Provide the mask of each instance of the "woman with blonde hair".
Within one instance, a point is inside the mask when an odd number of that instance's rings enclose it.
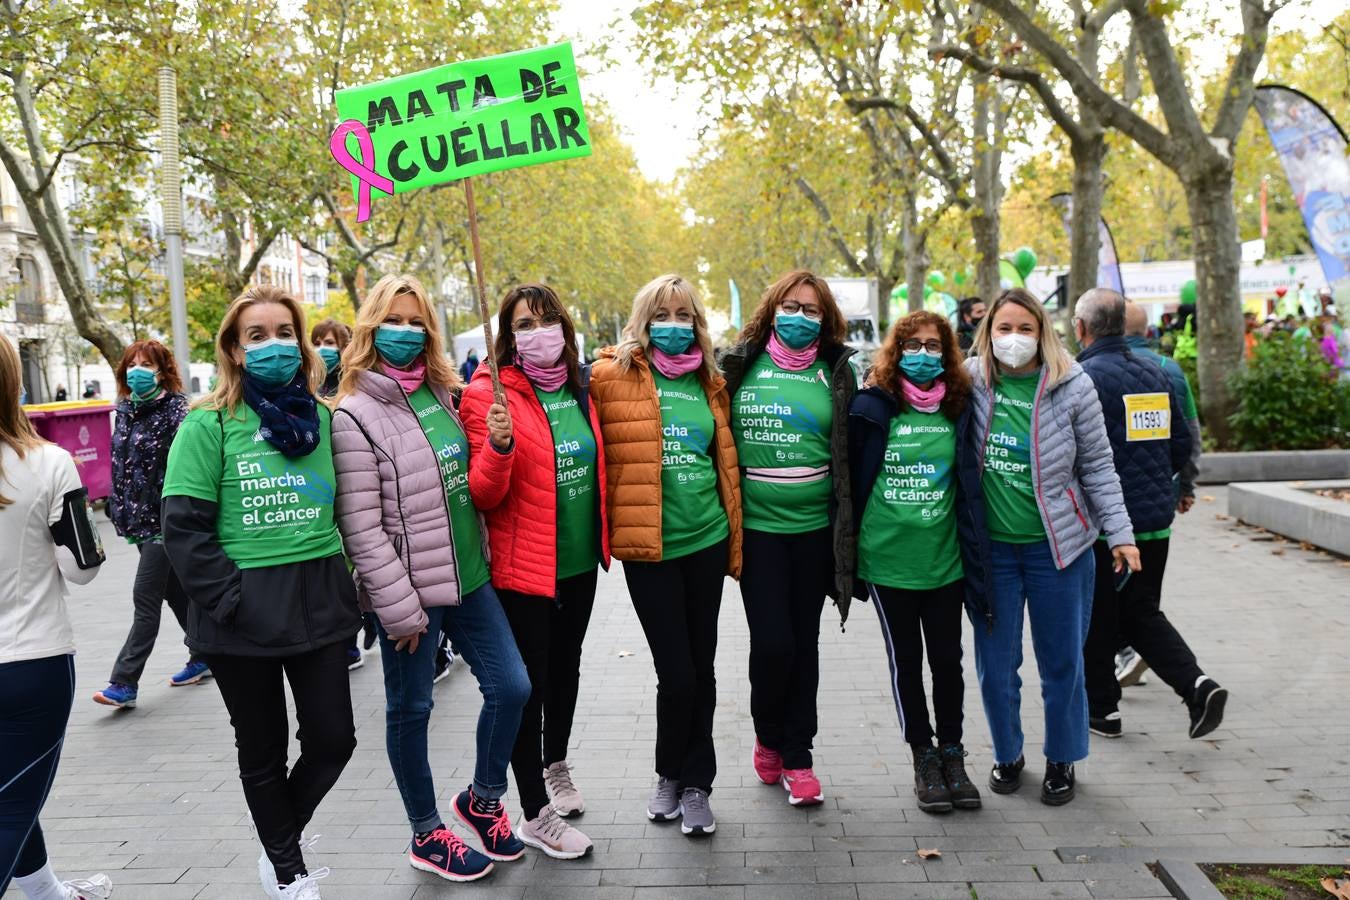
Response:
[[[490,580],[483,524],[469,492],[471,448],[451,397],[462,385],[444,352],[438,317],[419,281],[409,275],[387,275],[377,282],[363,303],[344,360],[334,427],[338,522],[360,584],[361,605],[378,616],[385,686],[387,751],[413,833],[407,857],[411,867],[454,881],[471,881],[491,872],[494,860],[515,860],[525,851],[500,800],[507,788],[506,770],[531,686],[509,625]],[[438,808],[427,747],[437,640],[445,632],[468,663],[484,696],[477,729],[477,758],[472,784],[453,799],[454,813],[475,831],[485,850],[480,854],[447,829]],[[511,447],[511,422],[506,409],[494,403],[485,412],[492,453],[504,453]]]
[[[345,649],[361,623],[334,516],[335,481],[330,412],[315,396],[326,368],[306,337],[303,313],[294,297],[276,286],[253,286],[228,307],[216,338],[218,384],[186,417],[170,450],[163,492],[164,546],[189,598],[187,646],[206,657],[230,715],[235,734],[243,792],[265,854],[259,859],[259,878],[268,897],[319,898],[318,880],[329,874],[327,868],[310,871],[303,861],[301,833],[349,760],[356,744]],[[287,772],[288,727],[284,683],[290,684],[300,728],[301,755]]]
[[[20,357],[9,339],[0,334],[0,546],[7,548],[0,556],[0,621],[5,625],[0,640],[0,734],[4,737],[0,758],[0,896],[13,884],[30,900],[103,900],[112,894],[112,882],[102,873],[87,881],[59,881],[50,866],[39,817],[55,777],[75,690],[74,634],[66,602],[66,583],[86,584],[96,576],[103,556],[74,460],[68,452],[40,438],[19,404],[22,387]]]
[[[990,565],[988,601],[993,623],[975,630],[976,664],[995,757],[989,787],[1002,795],[1019,789],[1024,761],[1020,709],[1020,676],[1024,615],[1029,615],[1044,707],[1046,767],[1040,799],[1051,806],[1072,801],[1075,791],[1074,763],[1088,755],[1088,711],[1082,650],[1089,627],[1095,572],[1092,544],[1105,533],[1117,569],[1140,570],[1139,558],[1093,381],[1063,348],[1040,302],[1024,288],[1004,291],[993,303],[974,337],[973,356],[964,363],[972,383],[971,416],[965,439],[974,442],[964,457],[977,469],[989,526],[981,534],[981,555]]]
[[[656,768],[658,782],[648,805],[648,817],[659,822],[681,817],[684,834],[706,834],[716,830],[709,798],[717,768],[712,733],[716,696],[714,666],[721,595],[725,574],[738,578],[741,570],[741,495],[736,450],[729,426],[729,403],[724,379],[716,368],[704,309],[689,281],[670,273],[650,281],[637,294],[620,345],[602,350],[590,380],[602,428],[609,499],[610,542],[613,556],[623,561],[628,588],[651,650],[658,678]]]

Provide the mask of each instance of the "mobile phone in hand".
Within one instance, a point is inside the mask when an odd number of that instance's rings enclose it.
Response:
[[[1114,573],[1114,588],[1116,592],[1120,592],[1127,583],[1133,574],[1133,570],[1126,564],[1122,564],[1122,569],[1118,572]]]

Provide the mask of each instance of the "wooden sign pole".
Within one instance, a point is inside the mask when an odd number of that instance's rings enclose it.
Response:
[[[500,380],[494,348],[494,340],[490,321],[491,317],[487,301],[482,256],[480,246],[476,208],[471,178],[463,179],[468,214],[469,228],[474,263],[479,312],[486,344],[485,361],[489,368],[493,385],[494,400],[504,406],[506,402]]]

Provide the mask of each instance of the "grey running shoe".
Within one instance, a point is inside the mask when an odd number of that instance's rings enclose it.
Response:
[[[552,764],[545,769],[543,775],[548,793],[551,798],[552,806],[559,816],[566,817],[584,812],[584,801],[579,791],[575,786],[570,775],[570,765],[564,760]]]
[[[1149,664],[1131,647],[1125,647],[1116,655],[1116,675],[1118,683],[1122,688],[1146,683],[1145,674],[1149,668]]]
[[[716,826],[715,819],[711,809],[708,793],[698,788],[687,788],[682,793],[680,799],[680,812],[682,819],[681,830],[686,835],[714,833]]]
[[[680,814],[680,805],[678,791],[678,784],[676,780],[663,777],[659,777],[656,787],[649,801],[647,812],[649,819],[656,821],[667,821],[672,820]]]

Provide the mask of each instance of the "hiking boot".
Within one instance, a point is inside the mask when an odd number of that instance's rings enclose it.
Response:
[[[660,776],[655,789],[648,803],[647,814],[650,819],[656,821],[669,821],[678,817],[680,807],[678,785],[676,780]]]
[[[979,809],[982,805],[980,793],[966,773],[964,759],[968,754],[960,743],[943,745],[940,749],[941,762],[944,779],[950,793],[953,806],[958,809]]]
[[[174,687],[192,685],[200,682],[205,678],[212,677],[209,667],[205,662],[189,661],[184,668],[172,676],[169,680],[169,684]]]
[[[1056,806],[1063,805],[1071,801],[1075,794],[1075,778],[1073,764],[1047,761],[1042,787],[1041,799],[1044,804]]]
[[[107,688],[95,693],[92,699],[99,704],[111,706],[121,709],[135,708],[137,701],[137,687],[114,682],[109,684]]]
[[[473,881],[483,877],[492,871],[494,864],[489,858],[466,844],[453,832],[443,826],[421,836],[415,835],[410,843],[408,858],[410,866],[420,871],[429,872],[450,881],[457,882]]]
[[[1024,756],[1019,756],[1013,763],[1005,764],[996,764],[992,767],[989,780],[990,789],[999,794],[1009,794],[1018,790],[1021,785],[1021,774],[1025,764]]]
[[[918,751],[914,759],[915,785],[914,789],[920,810],[930,813],[949,813],[953,808],[951,792],[945,780],[941,756],[936,748],[928,747]]]
[[[453,806],[456,816],[474,831],[482,843],[484,854],[494,860],[507,861],[518,859],[524,852],[524,845],[514,834],[508,814],[499,800],[490,800],[477,796],[471,787],[455,796]]]
[[[579,830],[567,823],[550,804],[544,807],[538,816],[522,824],[516,833],[522,842],[542,851],[550,857],[558,859],[576,859],[590,852],[593,845],[589,838]]]
[[[821,785],[811,768],[801,769],[784,769],[781,776],[782,786],[789,792],[789,803],[794,806],[809,805],[815,805],[823,802],[823,793]]]
[[[1187,701],[1190,717],[1190,726],[1189,735],[1192,739],[1201,737],[1215,730],[1222,722],[1228,692],[1212,679],[1202,675],[1194,687],[1191,699]]]
[[[1131,647],[1125,647],[1116,656],[1116,679],[1121,687],[1141,685],[1147,682],[1143,675],[1149,670],[1149,663]]]
[[[779,783],[783,773],[782,757],[778,752],[764,747],[756,737],[753,753],[753,765],[756,776],[763,784],[774,784]]]
[[[544,769],[543,775],[552,806],[558,815],[564,818],[584,812],[584,800],[573,783],[570,773],[570,765],[564,760],[552,764]]]
[[[1089,716],[1089,729],[1091,733],[1108,738],[1118,738],[1122,736],[1122,718],[1119,711],[1114,711],[1102,717],[1094,716]]]
[[[682,791],[680,799],[681,831],[687,835],[697,835],[712,834],[716,828],[715,818],[711,809],[708,792],[697,788],[687,788]]]

